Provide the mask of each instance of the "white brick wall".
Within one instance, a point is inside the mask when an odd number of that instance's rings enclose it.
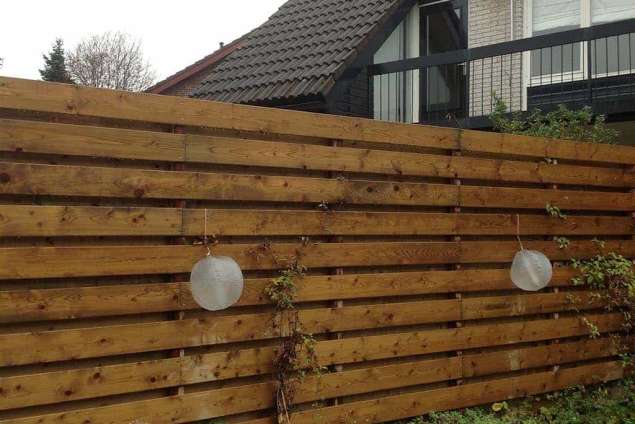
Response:
[[[502,57],[488,58],[472,62],[470,84],[470,116],[488,115],[492,110],[492,92],[496,92],[513,110],[519,110],[522,104],[521,91],[523,54],[515,54]],[[512,39],[511,33],[513,27],[514,39],[523,38],[523,0],[514,0],[514,21],[512,25],[510,0],[475,0],[469,2],[469,29],[468,42],[470,48],[509,41]]]

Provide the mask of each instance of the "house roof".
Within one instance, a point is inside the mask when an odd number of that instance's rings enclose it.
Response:
[[[288,100],[301,97],[325,96],[334,85],[338,77],[363,49],[366,44],[403,0],[289,0],[264,24],[247,35],[238,49],[212,71],[199,87],[193,91],[192,97],[236,103],[258,103]]]
[[[242,37],[226,45],[222,46],[217,50],[194,63],[179,71],[154,85],[146,90],[146,92],[156,94],[161,94],[170,88],[189,78],[206,70],[210,71],[231,53],[240,47],[244,37]]]

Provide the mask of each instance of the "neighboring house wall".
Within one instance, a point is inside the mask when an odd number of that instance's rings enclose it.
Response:
[[[470,101],[469,110],[470,116],[488,115],[492,110],[493,91],[515,110],[520,109],[523,103],[522,84],[524,55],[519,53],[514,55],[481,60],[473,62],[470,71]],[[522,38],[524,33],[524,0],[513,0],[513,8],[511,0],[476,0],[468,2],[468,47],[473,48]],[[374,77],[374,118],[379,119],[397,121],[404,120],[409,122],[416,121],[419,113],[419,70]],[[402,25],[390,37],[375,56],[375,63],[384,62],[419,56],[419,6],[416,6]],[[405,98],[395,93],[405,93]]]
[[[351,80],[350,84],[339,97],[334,100],[334,109],[331,113],[339,115],[361,117],[368,117],[371,115],[369,86],[367,69],[365,67],[355,78]]]
[[[175,96],[179,96],[188,97],[195,88],[197,88],[213,69],[209,69],[194,75],[164,90],[160,94]]]
[[[502,99],[516,111],[522,107],[522,82],[524,55],[519,53],[500,57],[472,62],[470,73],[470,116],[488,115],[492,110],[493,102],[492,92]],[[512,0],[478,0],[468,3],[469,11],[468,23],[469,27],[468,43],[470,48],[478,47],[523,38],[524,18],[523,19],[524,0],[514,0],[512,12]]]

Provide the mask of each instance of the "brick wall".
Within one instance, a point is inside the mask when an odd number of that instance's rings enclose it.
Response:
[[[178,83],[162,92],[161,94],[175,96],[188,96],[193,90],[199,86],[212,70],[213,69],[206,69]]]
[[[470,116],[488,115],[492,110],[492,91],[514,110],[520,109],[522,102],[522,71],[524,58],[521,53],[501,57],[487,58],[473,62],[470,71]],[[469,2],[469,47],[471,48],[508,41],[512,40],[512,31],[511,8],[510,0],[477,0]],[[513,39],[523,38],[523,0],[514,0],[514,12]]]

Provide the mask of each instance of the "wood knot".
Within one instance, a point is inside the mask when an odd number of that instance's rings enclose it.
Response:
[[[142,198],[144,196],[145,192],[145,190],[141,188],[138,188],[134,190],[134,196],[138,198]]]

